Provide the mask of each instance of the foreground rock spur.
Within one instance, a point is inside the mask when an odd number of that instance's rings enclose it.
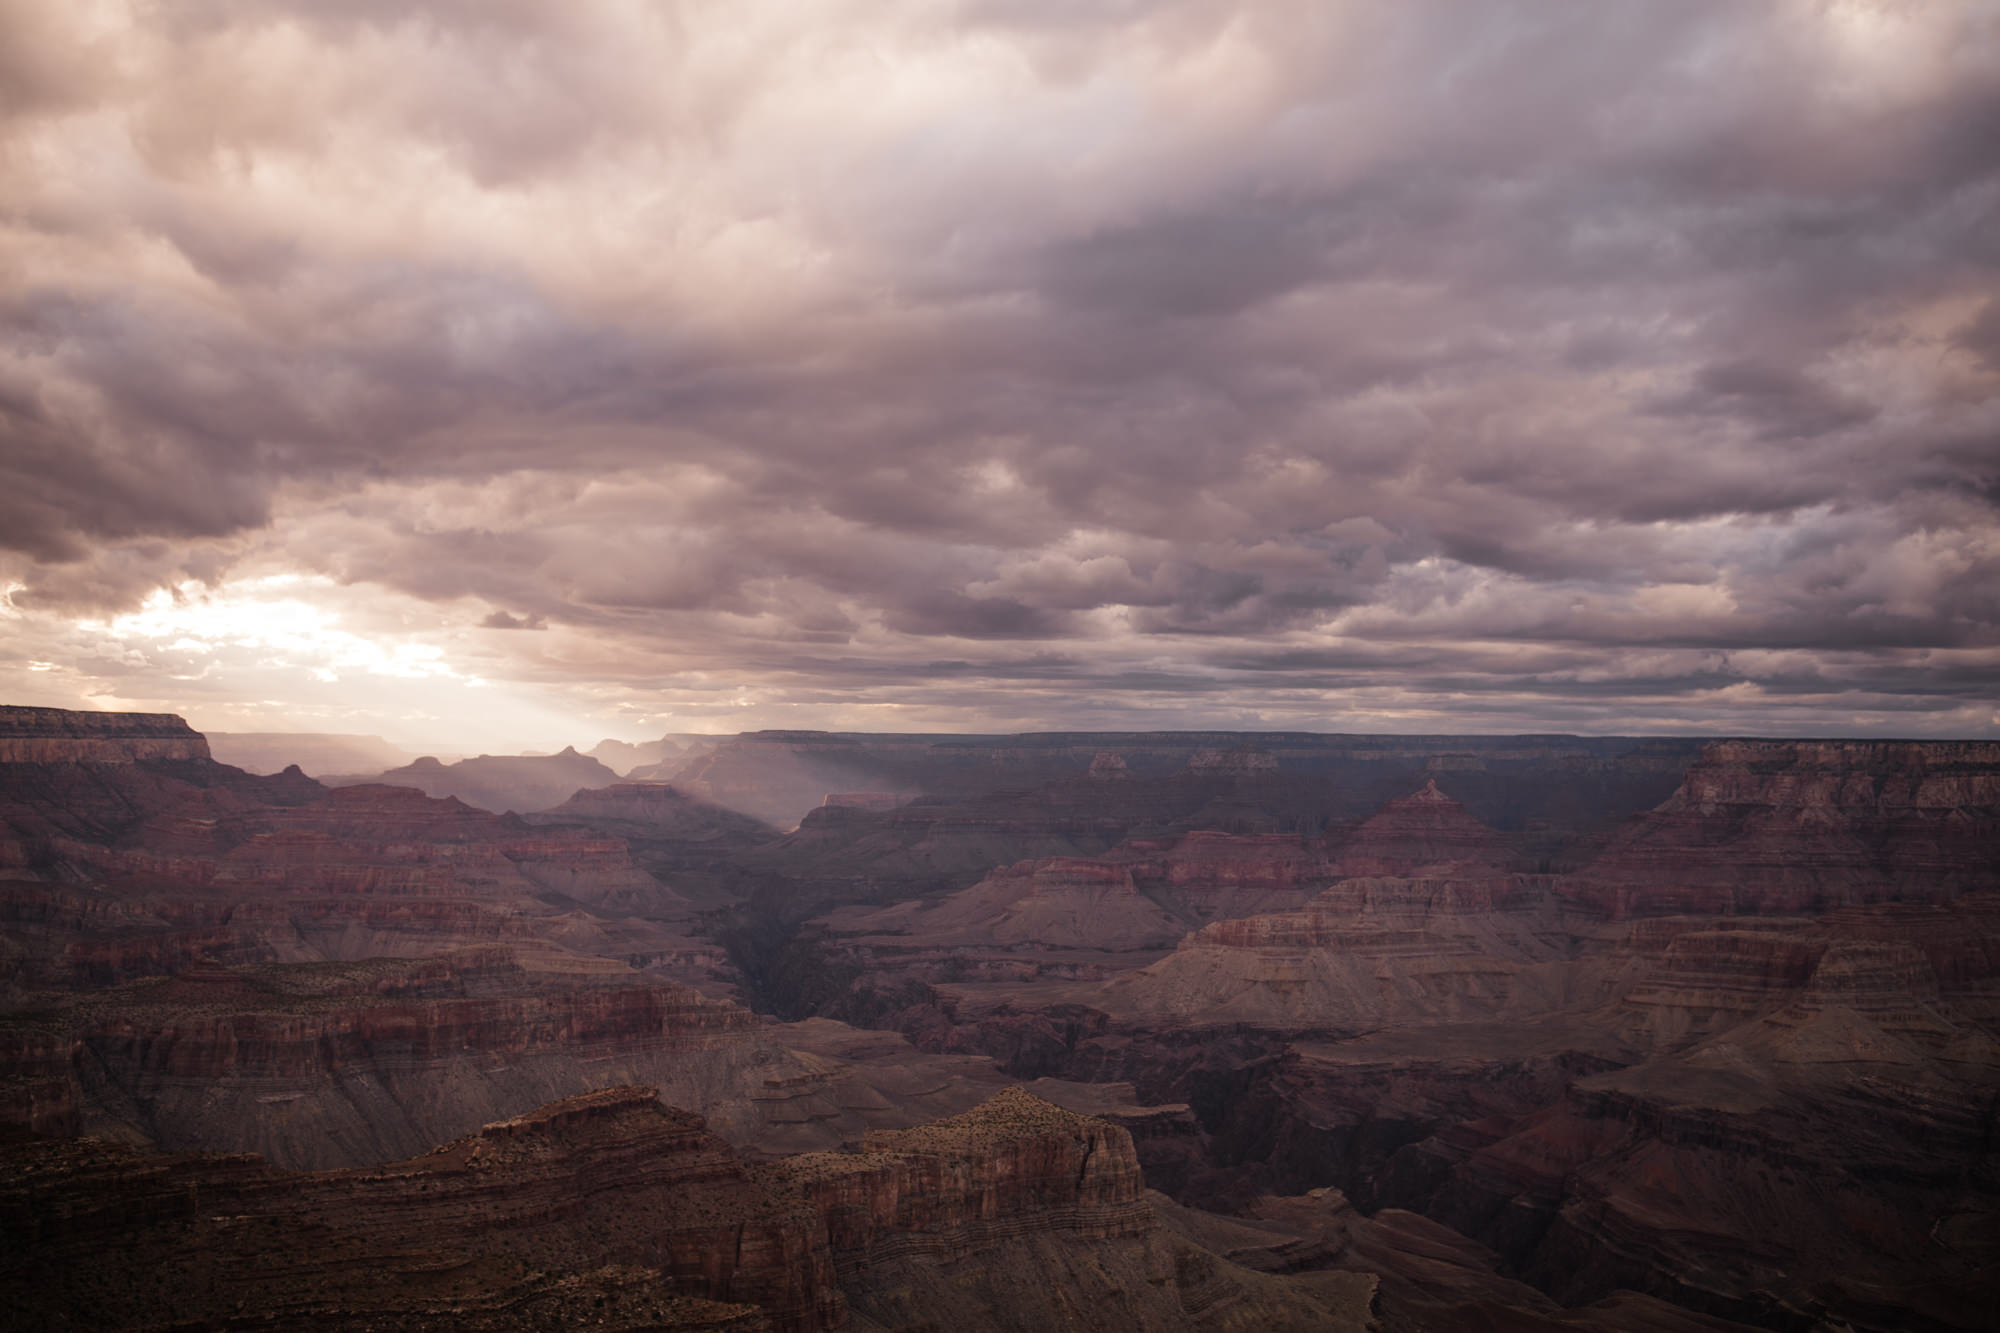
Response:
[[[217,763],[178,718],[0,708],[0,1290],[20,1327],[1371,1328],[1386,1330],[1983,1328],[1997,1299],[2000,1070],[2000,748],[1989,744],[1262,736],[833,737],[797,732],[728,739],[522,818],[379,782],[330,789],[294,769],[262,778]]]
[[[1005,1327],[1365,1327],[1373,1279],[1340,1272],[1287,1281],[1227,1263],[1163,1227],[1147,1199],[1129,1134],[1114,1125],[1065,1111],[1016,1087],[966,1113],[913,1130],[872,1132],[855,1152],[819,1153],[748,1165],[696,1116],[660,1105],[651,1088],[621,1086],[562,1100],[400,1163],[316,1173],[282,1173],[249,1156],[153,1155],[98,1141],[17,1137],[0,1151],[0,1235],[15,1327],[577,1327],[798,1330],[934,1326],[1003,1309]]]

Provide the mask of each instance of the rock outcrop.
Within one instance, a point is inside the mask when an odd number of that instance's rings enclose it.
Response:
[[[474,1328],[593,1325],[632,1329],[765,1329],[788,1333],[844,1327],[852,1304],[878,1327],[1039,1328],[1364,1328],[1373,1279],[1348,1274],[1294,1283],[1246,1271],[1159,1230],[1126,1132],[1011,1089],[958,1118],[892,1135],[871,1135],[857,1153],[819,1154],[748,1167],[695,1116],[660,1105],[650,1087],[613,1087],[557,1101],[406,1161],[360,1170],[286,1175],[250,1157],[150,1157],[100,1142],[31,1140],[0,1145],[0,1274],[19,1320],[119,1329],[160,1322]]]
[[[1129,863],[1134,880],[1193,927],[1212,920],[1302,908],[1313,895],[1337,878],[1321,840],[1293,835],[1237,835],[1214,830],[1197,830],[1173,839],[1133,839],[1114,850],[1114,856]]]
[[[1914,971],[1909,955],[1834,947],[1797,1003],[1671,1056],[1578,1080],[1559,1103],[1466,1158],[1428,1204],[1431,1215],[1493,1245],[1535,1283],[1565,1302],[1591,1299],[1613,1287],[1632,1287],[1698,1309],[1767,1326],[1814,1324],[1873,1330],[1982,1327],[2000,1294],[1994,1275],[1993,1089],[2000,1084],[2000,1049],[1987,1034],[1924,1002],[1927,980],[1919,974],[1914,992],[1894,985]],[[1838,1002],[1861,996],[1871,1009]]]
[[[1244,745],[1232,749],[1206,748],[1196,750],[1188,759],[1187,771],[1192,774],[1212,776],[1243,776],[1278,772],[1280,765],[1276,755],[1253,745]]]
[[[29,988],[117,982],[176,969],[196,957],[220,962],[334,960],[434,952],[496,939],[581,943],[576,905],[648,917],[620,927],[621,940],[603,942],[614,959],[685,950],[688,940],[657,923],[685,916],[686,904],[632,862],[626,842],[575,828],[534,826],[399,787],[352,787],[329,791],[294,773],[264,780],[202,761],[179,763],[0,765],[0,818],[14,834],[16,875],[0,895],[0,944],[11,936],[17,947],[0,949],[0,981]],[[60,794],[73,789],[94,798],[61,806]]]
[[[111,712],[84,712],[0,704],[0,764],[129,764],[147,760],[209,760],[208,742],[176,715]]]
[[[1432,779],[1414,794],[1387,803],[1342,843],[1330,869],[1332,877],[1436,877],[1502,873],[1510,859],[1499,833],[1470,815],[1462,804],[1441,792]]]
[[[1939,901],[2000,883],[2000,745],[1992,742],[1729,741],[1709,745],[1670,800],[1633,822],[1585,872],[1566,881],[1563,892],[1580,905],[1613,918],[1663,914],[1796,914],[1880,901]]]
[[[906,904],[876,912],[836,914],[832,919],[838,930],[857,933],[865,943],[906,947],[1007,948],[1021,946],[1056,949],[1157,950],[1171,947],[1185,932],[1185,924],[1140,892],[1129,866],[1107,859],[1057,857],[1021,862],[995,871],[975,886],[932,904]]]
[[[175,1321],[329,1327],[508,1326],[611,1318],[611,1327],[816,1329],[841,1325],[845,1311],[827,1250],[808,1211],[760,1186],[732,1151],[694,1116],[661,1106],[650,1088],[626,1086],[574,1097],[487,1127],[418,1158],[373,1168],[302,1175],[279,1172],[250,1157],[151,1157],[89,1140],[18,1142],[7,1148],[0,1217],[8,1242],[3,1263],[17,1318],[111,1329]]]
[[[768,1081],[803,1073],[802,1063],[771,1040],[751,1013],[677,986],[641,980],[606,963],[596,976],[535,973],[510,948],[490,947],[445,957],[304,967],[192,968],[177,975],[54,1001],[37,1012],[0,1019],[0,1113],[44,1131],[103,1135],[174,1150],[255,1151],[287,1167],[317,1168],[391,1159],[608,1074],[654,1081],[684,1102],[707,1106],[746,1139],[756,1133],[755,1099]]]
[[[1301,911],[1215,921],[1185,938],[1174,953],[1108,985],[1098,1003],[1110,1012],[1199,1025],[1250,1022],[1296,1029],[1351,1032],[1390,1023],[1530,1016],[1575,1004],[1594,979],[1589,968],[1573,965],[1546,908],[1551,892],[1546,877],[1513,876],[1495,879],[1346,879],[1323,892]]]
[[[776,832],[759,820],[685,793],[669,782],[618,782],[608,786],[576,791],[560,804],[530,817],[530,822],[540,824],[580,824],[625,837],[686,843],[732,840],[735,851],[768,840]]]

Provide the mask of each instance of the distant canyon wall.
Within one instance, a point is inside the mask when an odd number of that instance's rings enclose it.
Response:
[[[0,763],[73,763],[122,764],[148,760],[209,760],[208,741],[177,715],[115,712],[84,712],[46,708],[0,705]]]

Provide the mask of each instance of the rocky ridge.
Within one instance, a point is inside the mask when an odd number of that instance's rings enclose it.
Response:
[[[427,755],[404,766],[373,774],[330,775],[326,781],[331,787],[378,784],[417,789],[434,798],[454,798],[488,811],[527,813],[552,807],[578,790],[605,787],[618,781],[618,772],[570,747],[556,754],[511,756],[481,755],[447,764]]]
[[[148,1157],[90,1140],[20,1140],[0,1148],[0,1281],[23,1298],[17,1316],[127,1329],[174,1310],[176,1317],[249,1327],[305,1323],[334,1328],[527,1326],[581,1316],[614,1328],[763,1328],[798,1332],[847,1326],[850,1304],[901,1327],[922,1318],[969,1328],[1032,1328],[1042,1309],[1005,1303],[967,1320],[950,1293],[992,1284],[1024,1247],[1054,1247],[1069,1255],[1069,1270],[1036,1283],[1043,1300],[1103,1313],[1070,1326],[1363,1328],[1373,1279],[1343,1274],[1290,1283],[1240,1269],[1162,1231],[1144,1197],[1129,1137],[1119,1128],[1065,1112],[1016,1088],[959,1117],[899,1134],[871,1136],[860,1150],[747,1166],[695,1116],[662,1106],[648,1087],[612,1087],[552,1103],[401,1163],[303,1175],[276,1172],[252,1157]],[[1148,1275],[1133,1287],[1118,1283],[1126,1272]]]

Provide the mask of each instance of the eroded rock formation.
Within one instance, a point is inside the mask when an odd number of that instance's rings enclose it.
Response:
[[[614,1328],[759,1328],[798,1333],[846,1326],[852,1305],[876,1326],[984,1329],[1179,1327],[1365,1328],[1372,1277],[1343,1274],[1291,1283],[1234,1266],[1159,1227],[1126,1132],[1012,1089],[957,1117],[909,1131],[870,1135],[858,1150],[746,1165],[695,1116],[660,1105],[650,1087],[612,1087],[554,1102],[405,1161],[356,1170],[286,1175],[251,1157],[151,1157],[91,1140],[17,1140],[0,1148],[0,1281],[15,1295],[14,1318],[117,1330],[160,1321],[360,1327],[501,1328],[586,1321]]]
[[[1895,742],[1729,741],[1709,745],[1670,800],[1633,822],[1586,871],[1566,882],[1565,892],[1578,904],[1613,917],[1678,913],[1791,914],[1880,901],[1942,901],[1968,891],[2000,887],[2000,744],[1989,742]]]
[[[0,704],[0,764],[128,764],[146,760],[209,760],[208,742],[176,715],[111,712],[81,712]]]
[[[328,791],[296,772],[259,779],[202,758],[172,722],[24,720],[0,769],[0,1103],[10,1121],[185,1147],[252,1148],[298,1164],[380,1162],[605,1082],[653,1082],[705,1114],[707,1129],[659,1135],[623,1110],[552,1117],[580,1132],[734,1144],[741,1158],[684,1150],[800,1226],[858,1327],[1129,1326],[1336,1326],[1371,1289],[1382,1330],[1532,1328],[1975,1328],[1991,1306],[2000,1017],[1999,767],[1991,744],[1237,736],[866,737],[782,732],[721,741],[671,777],[576,793],[561,810],[524,821],[381,786]],[[755,1327],[834,1318],[820,1294],[716,1285],[734,1260],[701,1259],[704,1287],[676,1287],[693,1251],[631,1251],[585,1226],[572,1259],[443,1259],[468,1326],[571,1321],[578,1299],[631,1326]],[[168,1166],[83,1171],[145,1201]],[[499,1138],[553,1142],[532,1117],[460,1159],[500,1170]],[[1009,1097],[958,1120],[1012,1076],[1084,1119]],[[787,834],[723,807],[802,800]],[[733,1213],[750,1249],[779,1244]],[[208,1218],[264,1216],[233,1201]]]

